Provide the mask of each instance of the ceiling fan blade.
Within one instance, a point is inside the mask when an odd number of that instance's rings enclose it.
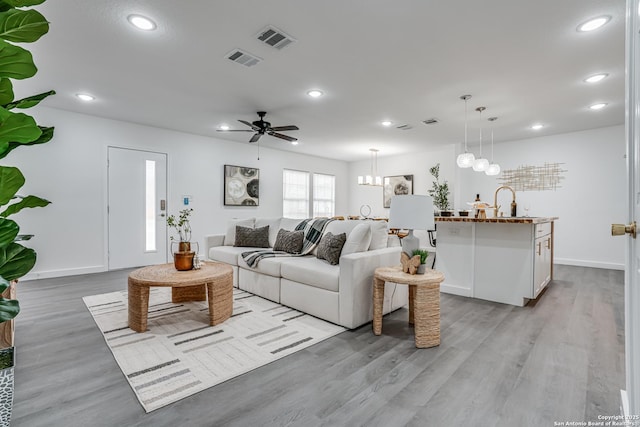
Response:
[[[294,125],[291,125],[287,126],[283,126],[271,127],[270,129],[273,131],[287,131],[298,130],[300,129],[296,126]]]
[[[228,130],[218,129],[215,131],[222,132],[254,132],[254,130],[246,129],[238,130],[226,129]]]
[[[250,127],[255,131],[259,131],[260,129],[260,128],[247,121],[243,120],[237,120],[240,122]]]
[[[260,133],[257,133],[253,135],[249,142],[251,143],[256,142],[260,139],[261,135]]]
[[[274,137],[275,137],[286,140],[291,142],[296,141],[297,141],[297,138],[291,137],[286,135],[271,131],[269,131],[268,134]]]

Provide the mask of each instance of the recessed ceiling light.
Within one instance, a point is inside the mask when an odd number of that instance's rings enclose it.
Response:
[[[230,129],[229,125],[223,124],[219,126],[220,131],[221,130],[225,130],[225,131]]]
[[[588,83],[595,83],[600,81],[609,76],[608,75],[607,73],[601,73],[603,74],[599,74],[593,75],[585,79],[584,81]]]
[[[543,128],[544,126],[544,125],[537,123],[539,124],[535,124],[531,126],[531,129],[534,130],[539,130]]]
[[[577,31],[582,32],[587,32],[595,30],[601,27],[607,23],[611,18],[610,16],[602,16],[590,20],[585,22],[581,24],[577,27]]]
[[[291,144],[293,145],[297,145],[300,143],[297,141],[292,141]]]
[[[386,127],[388,127],[392,125],[393,123],[391,121],[385,120],[386,121],[382,121],[381,124]]]
[[[323,92],[319,90],[315,89],[313,90],[309,90],[307,93],[310,97],[317,98],[322,96],[323,94]]]
[[[607,106],[607,103],[598,103],[590,106],[589,108],[593,110],[599,110]]]
[[[95,100],[95,97],[91,95],[84,93],[79,93],[75,95],[81,100],[84,101],[91,101]]]
[[[127,18],[129,22],[137,28],[141,30],[148,31],[155,30],[156,26],[155,22],[148,18],[141,15],[129,15]]]

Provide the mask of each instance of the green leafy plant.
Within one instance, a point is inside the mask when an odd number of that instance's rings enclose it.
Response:
[[[51,141],[55,128],[38,126],[33,117],[25,113],[12,111],[29,109],[56,92],[50,91],[18,100],[14,99],[12,79],[26,79],[34,76],[37,70],[30,52],[14,43],[33,43],[49,31],[49,24],[43,15],[37,11],[26,7],[42,4],[46,0],[0,0],[0,159],[5,158],[10,152],[19,147],[42,144]],[[37,196],[23,196],[17,193],[25,182],[25,177],[17,167],[0,166],[0,245],[0,292],[4,292],[11,284],[28,273],[36,263],[36,253],[33,249],[24,247],[18,242],[31,239],[32,235],[19,235],[20,228],[16,222],[8,218],[24,209],[47,206],[50,202]],[[19,313],[18,301],[0,298],[0,322],[11,319]]]
[[[179,211],[179,216],[169,215],[167,218],[167,225],[170,227],[175,229],[178,234],[180,242],[189,242],[191,238],[191,228],[189,220],[189,217],[194,209],[189,208]],[[173,236],[170,236],[171,240],[175,240]]]
[[[419,255],[420,257],[420,262],[421,264],[425,264],[426,262],[427,256],[428,258],[429,253],[427,250],[421,249],[417,249],[413,250],[412,256]]]
[[[429,169],[430,173],[435,179],[432,184],[432,189],[428,190],[429,195],[431,195],[433,199],[434,206],[441,211],[445,211],[450,209],[450,204],[449,200],[450,194],[448,183],[446,180],[441,184],[439,178],[439,173],[440,163],[439,163]]]

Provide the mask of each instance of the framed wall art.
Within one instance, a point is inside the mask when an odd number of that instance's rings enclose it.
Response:
[[[397,176],[392,176],[384,177],[383,184],[383,208],[389,208],[390,206],[392,196],[397,195],[413,195],[413,175],[399,175]]]
[[[255,168],[229,165],[224,165],[224,206],[259,206],[259,169]]]

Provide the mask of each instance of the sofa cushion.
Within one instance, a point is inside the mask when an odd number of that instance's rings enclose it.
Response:
[[[250,267],[243,258],[240,252],[237,257],[237,264],[240,268],[275,277],[281,277],[281,267],[284,263],[292,261],[296,262],[299,257],[281,257],[265,258],[261,259],[255,267]],[[245,248],[243,252],[253,250],[250,248]]]
[[[238,225],[253,228],[255,222],[255,218],[249,218],[247,219],[242,219],[240,220],[236,219],[229,221],[224,241],[224,245],[229,246],[233,246],[235,242],[236,225]]]
[[[362,223],[355,226],[349,234],[343,247],[341,255],[346,255],[357,252],[367,251],[370,245],[372,233],[371,228],[368,224]]]
[[[305,256],[303,257],[297,257],[287,262],[281,263],[281,276],[286,279],[296,282],[303,283],[307,285],[335,292],[339,290],[339,277],[340,269],[339,265],[329,265],[328,263],[313,256]]]
[[[273,247],[275,243],[280,226],[281,218],[280,217],[276,218],[256,218],[255,221],[254,228],[260,228],[265,226],[269,226],[269,247]]]
[[[385,248],[387,247],[388,238],[387,221],[368,221],[370,225],[372,231],[372,235],[371,242],[369,246],[368,250],[373,250]]]
[[[273,251],[284,251],[293,254],[300,254],[303,244],[303,240],[304,234],[302,230],[295,231],[291,231],[280,229],[277,235],[276,241],[273,247]]]
[[[260,250],[260,248],[234,247],[232,246],[219,246],[215,247],[211,247],[208,254],[209,258],[213,260],[226,263],[234,266],[238,266],[238,259],[239,255],[243,252],[254,250]]]
[[[328,232],[323,235],[317,248],[317,258],[326,260],[328,262],[332,265],[336,265],[338,264],[343,247],[346,241],[346,234],[342,233],[338,235],[334,235],[330,232]]]
[[[323,234],[330,233],[336,235],[344,233],[348,236],[354,228],[358,225],[362,223],[362,221],[356,220],[335,220],[328,223],[324,229]],[[317,255],[317,245],[312,252],[313,255]]]
[[[237,225],[236,228],[236,233],[234,247],[246,247],[269,248],[269,225],[259,228],[250,228]]]

